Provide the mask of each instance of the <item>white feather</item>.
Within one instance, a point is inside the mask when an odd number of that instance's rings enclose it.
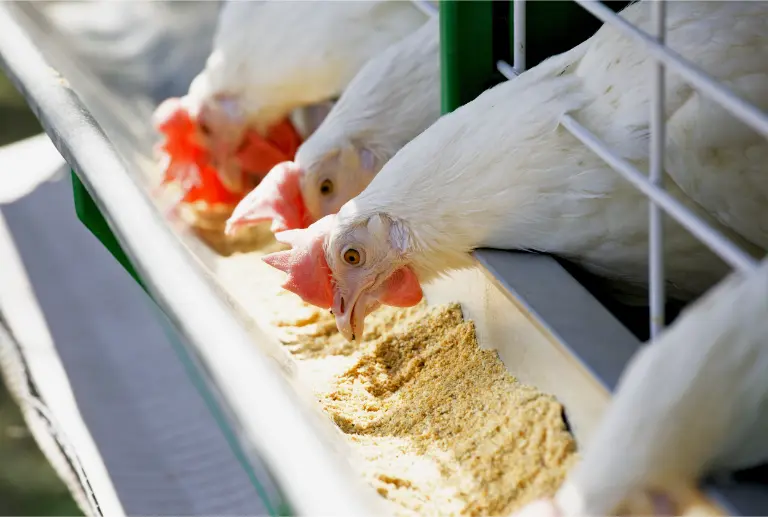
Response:
[[[667,157],[665,169],[683,191],[721,222],[762,248],[768,249],[768,176],[764,165],[768,162],[768,146],[764,137],[752,130],[714,102],[691,87],[679,75],[669,71],[666,80]],[[683,8],[672,6],[669,10],[667,43],[675,52],[687,58],[738,95],[763,110],[768,109],[768,20],[765,2],[687,2]],[[582,122],[592,128],[615,149],[620,149],[626,158],[642,161],[644,168],[648,148],[646,141],[649,125],[651,63],[644,48],[632,42],[615,31],[605,31],[579,65],[578,75],[583,78],[585,90],[598,97],[600,101],[580,114]],[[636,9],[633,13],[633,22],[648,31],[652,28],[649,9]]]
[[[222,93],[239,97],[248,113],[249,123],[258,129],[266,128],[298,107],[313,104],[338,96],[368,59],[417,29],[427,18],[410,2],[372,1],[347,1],[341,2],[276,0],[276,1],[228,2],[222,10],[213,50],[203,71],[194,79],[189,92],[190,104],[193,108],[210,96]]]
[[[94,0],[88,1],[55,0],[37,2],[26,7],[35,15],[42,15],[55,29],[55,34],[61,34],[68,55],[72,60],[87,63],[87,68],[105,82],[108,88],[124,92],[148,94],[155,103],[171,96],[183,94],[211,52],[212,40],[222,2],[208,0],[203,2]]]
[[[556,498],[566,515],[607,515],[635,491],[693,484],[706,474],[722,469],[738,469],[754,466],[768,459],[768,350],[768,260],[755,273],[746,275],[735,274],[685,311],[657,342],[648,345],[635,356],[623,375],[613,400],[577,467],[572,471]]]
[[[312,163],[330,151],[353,142],[372,151],[376,158],[385,162],[407,143],[432,124],[440,115],[439,21],[434,17],[412,34],[369,60],[352,81],[318,129],[299,149],[297,161]]]

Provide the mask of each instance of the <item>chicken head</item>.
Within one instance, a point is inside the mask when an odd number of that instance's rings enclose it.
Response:
[[[417,276],[408,263],[407,254],[408,237],[406,231],[395,222],[382,215],[374,215],[365,221],[339,224],[336,215],[328,215],[304,229],[281,232],[276,235],[277,240],[292,245],[291,249],[264,256],[263,261],[289,274],[284,288],[297,294],[306,302],[322,308],[331,308],[339,330],[349,341],[363,335],[365,317],[382,304],[400,307],[414,306],[424,297]]]
[[[300,143],[300,137],[288,119],[279,122],[270,127],[264,135],[249,127],[247,119],[235,98],[230,96],[217,96],[202,102],[197,109],[191,109],[185,99],[172,98],[165,101],[156,110],[153,119],[156,129],[165,135],[168,142],[173,140],[175,144],[164,147],[176,169],[196,169],[202,176],[201,169],[209,168],[215,171],[216,185],[212,185],[211,178],[203,178],[203,190],[225,190],[231,196],[202,196],[204,201],[236,203],[241,198],[244,191],[262,178],[275,164],[292,159]],[[165,180],[170,180],[173,173],[169,167]],[[194,154],[194,159],[187,155]]]
[[[304,228],[325,216],[336,213],[348,201],[363,191],[375,175],[376,159],[370,150],[349,146],[344,148],[335,148],[316,159],[304,153],[299,149],[295,163],[285,162],[274,167],[259,185],[240,202],[227,223],[227,232],[234,232],[238,228],[272,220],[271,230],[275,233],[288,230]]]
[[[263,136],[256,129],[249,127],[249,120],[236,96],[218,95],[204,101],[200,107],[197,116],[197,124],[209,151],[212,163],[217,169],[223,183],[231,190],[239,192],[245,188],[244,175],[248,174],[262,178],[275,164],[292,159],[300,143],[300,137],[288,118],[269,127]]]
[[[301,179],[301,196],[308,214],[315,220],[338,212],[342,206],[362,192],[373,179],[378,171],[377,161],[372,151],[362,146],[350,144],[334,148],[317,158],[305,154],[302,147],[297,153],[297,162],[303,171]]]
[[[181,99],[173,98],[165,101],[157,108],[153,116],[153,123],[156,129],[165,136],[165,140],[158,148],[168,157],[162,184],[177,183],[185,193],[181,201],[191,203],[202,201],[212,205],[237,203],[238,196],[226,188],[218,179],[218,173],[210,164],[204,147],[198,136],[194,119],[184,107]]]

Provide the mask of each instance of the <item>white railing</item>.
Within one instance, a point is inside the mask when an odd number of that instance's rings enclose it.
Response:
[[[656,63],[652,76],[651,95],[649,172],[647,176],[616,154],[596,136],[568,115],[563,116],[560,124],[627,180],[649,197],[650,208],[649,221],[649,253],[650,321],[651,339],[655,338],[664,326],[665,291],[662,219],[664,211],[738,271],[751,271],[757,267],[758,262],[715,229],[710,226],[663,189],[663,162],[665,138],[665,68],[670,67],[699,91],[718,103],[741,121],[768,138],[768,115],[742,99],[665,46],[666,26],[666,0],[646,0],[652,3],[652,20],[656,35],[651,36],[625,20],[597,0],[573,0],[604,23],[610,25],[644,45]],[[497,63],[497,69],[509,80],[525,70],[525,0],[514,0],[514,38],[513,65],[503,62]]]

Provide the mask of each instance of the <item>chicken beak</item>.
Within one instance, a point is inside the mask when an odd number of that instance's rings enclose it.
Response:
[[[337,327],[341,334],[349,341],[354,341],[362,338],[365,328],[365,319],[367,315],[379,305],[373,296],[363,290],[353,297],[343,297],[337,292],[334,297],[333,311],[336,321]]]

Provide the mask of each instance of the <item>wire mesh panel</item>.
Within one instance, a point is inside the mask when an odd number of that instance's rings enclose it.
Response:
[[[469,2],[444,1],[440,3],[442,99],[443,112],[447,113],[472,100],[486,89],[504,80],[505,76],[497,71],[497,61],[510,61],[515,56],[526,61],[528,67],[534,66],[550,56],[566,51],[590,37],[599,29],[602,23],[570,0],[556,0],[521,3],[508,0],[480,0]],[[630,2],[622,0],[604,2],[610,9],[619,10]],[[521,38],[513,41],[512,34],[522,34]]]
[[[651,339],[655,338],[663,327],[665,298],[664,251],[662,220],[664,213],[672,217],[735,269],[739,271],[750,271],[757,266],[757,261],[664,190],[663,181],[663,170],[665,147],[665,71],[668,66],[700,92],[716,102],[733,115],[763,135],[768,137],[768,115],[744,100],[665,46],[666,20],[666,0],[651,0],[652,20],[655,35],[651,36],[628,22],[597,0],[573,0],[585,10],[601,21],[610,25],[644,46],[655,62],[650,83],[651,93],[649,174],[645,174],[620,156],[586,128],[567,114],[561,119],[561,125],[649,198],[649,253],[650,325]],[[513,0],[516,20],[513,37],[514,59],[512,66],[502,60],[497,64],[498,70],[509,80],[526,69],[526,30],[516,30],[525,26],[526,8],[525,0]]]

